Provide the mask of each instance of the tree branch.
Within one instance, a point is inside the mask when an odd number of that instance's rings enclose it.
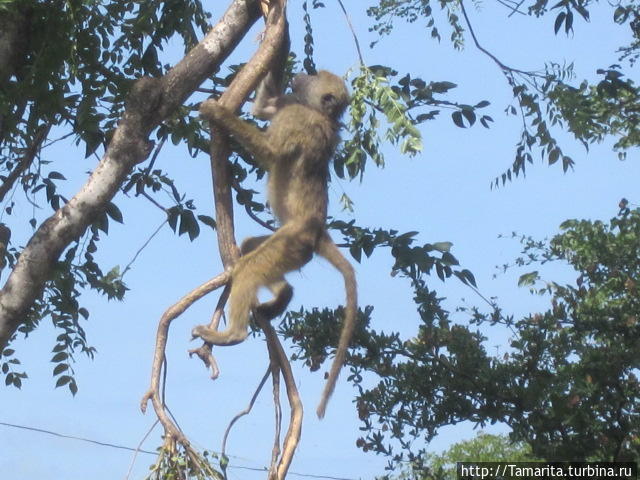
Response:
[[[102,159],[85,184],[77,194],[39,227],[28,243],[0,293],[0,352],[4,349],[20,325],[24,323],[34,302],[41,294],[45,283],[51,276],[53,266],[67,246],[84,232],[98,214],[104,210],[135,165],[145,160],[150,153],[151,145],[148,138],[151,131],[181,105],[207,77],[211,75],[233,50],[259,16],[256,0],[234,0],[219,22],[191,52],[161,79],[140,78],[132,90],[123,116]]]
[[[52,125],[48,124],[40,127],[32,140],[32,142],[26,150],[22,158],[14,169],[9,174],[0,186],[0,203],[3,202],[6,195],[13,187],[15,183],[20,177],[31,165],[39,152],[43,142],[47,137]]]
[[[233,183],[229,159],[230,151],[228,139],[220,129],[212,127],[211,156],[211,166],[215,203],[217,232],[220,255],[225,269],[233,264],[239,256],[239,251],[235,239],[233,217],[232,187]],[[286,26],[286,17],[284,13],[285,0],[280,0],[281,4],[274,0],[267,21],[264,38],[255,54],[237,75],[229,86],[216,101],[231,111],[239,110],[250,94],[255,89],[259,82],[266,73],[270,64],[275,57],[284,38]]]

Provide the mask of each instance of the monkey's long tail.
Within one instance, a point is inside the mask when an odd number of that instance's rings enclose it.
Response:
[[[335,388],[338,377],[346,358],[347,351],[357,322],[357,292],[355,272],[351,264],[340,252],[327,233],[325,235],[320,242],[317,252],[331,263],[334,267],[340,271],[344,279],[346,295],[346,303],[344,320],[335,357],[331,366],[323,392],[317,410],[317,415],[321,420],[324,416],[328,402]]]

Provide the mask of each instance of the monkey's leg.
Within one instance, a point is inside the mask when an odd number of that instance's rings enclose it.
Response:
[[[239,259],[232,272],[232,284],[229,300],[229,322],[226,330],[220,332],[203,325],[193,328],[192,335],[200,337],[208,343],[221,346],[234,345],[243,341],[248,335],[249,316],[251,311],[257,304],[257,292],[260,287],[276,284],[283,279],[285,273],[300,268],[312,258],[314,249],[322,231],[318,228],[321,224],[314,219],[306,221],[293,221],[283,226],[271,236],[258,245],[255,249]]]
[[[257,306],[258,310],[268,318],[273,318],[283,312],[291,299],[293,292],[292,288],[284,278],[285,273],[299,269],[311,259],[315,248],[324,228],[323,224],[315,218],[299,220],[294,220],[284,225],[269,237],[259,237],[250,239],[243,245],[242,250],[253,249],[241,258],[233,274],[233,282],[245,283],[257,280],[259,286],[265,286],[273,292],[275,299]],[[234,295],[233,285],[230,297],[230,322],[233,322],[237,315],[245,315],[246,310],[256,306],[254,302],[249,308],[246,304],[246,298],[241,295]]]
[[[274,296],[274,298],[266,302],[260,303],[256,308],[258,313],[265,318],[270,320],[279,316],[286,310],[293,296],[293,287],[283,278],[279,281],[267,286]]]
[[[232,281],[229,302],[236,305],[240,305],[243,312],[241,314],[236,311],[235,315],[230,317],[227,328],[223,331],[213,329],[206,325],[200,325],[193,328],[192,333],[193,337],[200,337],[205,341],[213,345],[226,346],[238,344],[245,340],[248,335],[249,318],[249,314],[251,310],[257,302],[257,292],[260,286],[258,282],[250,278],[236,278],[236,268],[241,266],[242,257],[236,265],[232,273]]]
[[[323,418],[327,407],[328,401],[333,392],[341,369],[345,361],[347,352],[357,321],[357,288],[354,268],[350,263],[341,253],[326,231],[325,231],[317,247],[316,252],[330,262],[342,275],[344,279],[346,298],[345,315],[339,342],[333,362],[330,369],[317,411],[318,418]]]
[[[259,314],[265,318],[270,320],[281,315],[285,311],[293,296],[293,287],[282,277],[277,281],[267,286],[274,296],[272,300],[259,304],[256,308]],[[254,250],[271,236],[250,237],[246,238],[242,243],[240,249],[243,256]]]
[[[244,256],[253,251],[265,241],[272,236],[270,235],[262,235],[264,236],[249,237],[245,238],[241,244],[240,249],[241,255]]]

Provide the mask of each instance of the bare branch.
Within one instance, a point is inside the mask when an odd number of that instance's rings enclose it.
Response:
[[[186,295],[175,304],[165,311],[160,320],[157,332],[150,387],[141,400],[141,409],[144,414],[146,410],[148,401],[151,400],[156,413],[165,430],[166,435],[185,446],[190,445],[187,439],[168,416],[160,394],[161,377],[162,367],[165,355],[169,327],[172,321],[183,313],[195,302],[211,292],[227,283],[230,276],[228,272],[224,272],[195,289]]]
[[[274,328],[269,321],[260,315],[256,315],[256,321],[260,327],[265,333],[271,361],[277,363],[284,379],[290,408],[290,416],[289,427],[283,443],[282,452],[278,466],[268,480],[284,480],[301,436],[301,432],[303,413],[303,409],[289,360],[278,338]]]
[[[506,73],[519,73],[525,75],[537,75],[533,72],[529,72],[510,67],[501,62],[497,57],[483,47],[479,42],[477,38],[474,30],[467,13],[463,0],[459,0],[460,6],[466,23],[475,45],[478,49],[490,58]]]
[[[283,40],[286,26],[286,17],[284,13],[286,0],[271,1],[271,8],[268,18],[264,38],[255,54],[236,76],[233,81],[216,101],[231,111],[237,111],[256,87],[276,55]],[[215,126],[212,130],[211,155],[211,165],[216,213],[217,232],[220,253],[223,264],[226,268],[234,263],[239,256],[239,251],[235,240],[233,219],[232,184],[231,166],[228,159],[230,154],[227,137]]]
[[[354,28],[351,22],[350,17],[345,8],[342,0],[338,0],[338,3],[343,12],[348,25],[353,37],[356,48],[361,65],[365,65],[363,55],[360,46],[359,41]]]
[[[274,406],[274,417],[275,422],[274,443],[272,450],[272,457],[269,471],[271,476],[277,474],[278,463],[277,463],[281,453],[280,442],[282,423],[282,411],[280,397],[280,374],[281,370],[278,360],[272,358],[270,364],[272,379],[272,387]]]

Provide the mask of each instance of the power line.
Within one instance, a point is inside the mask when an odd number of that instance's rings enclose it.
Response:
[[[63,434],[49,430],[4,422],[0,421],[0,425],[40,433],[51,435],[56,437],[86,442],[100,446],[113,448],[135,452],[139,452],[158,456],[160,454],[155,451],[151,451],[105,442],[99,441],[77,436]],[[321,475],[298,473],[290,471],[289,475],[308,478],[331,480],[358,480],[354,478],[338,477]],[[229,465],[228,468],[264,472],[268,471],[264,468],[259,468],[233,465]]]
[[[48,430],[38,428],[19,425],[4,422],[0,422],[0,425],[47,434],[58,437],[82,441],[93,444],[119,449],[136,452],[140,452],[149,454],[158,455],[158,452],[150,451],[104,442],[76,436],[62,434]]]

